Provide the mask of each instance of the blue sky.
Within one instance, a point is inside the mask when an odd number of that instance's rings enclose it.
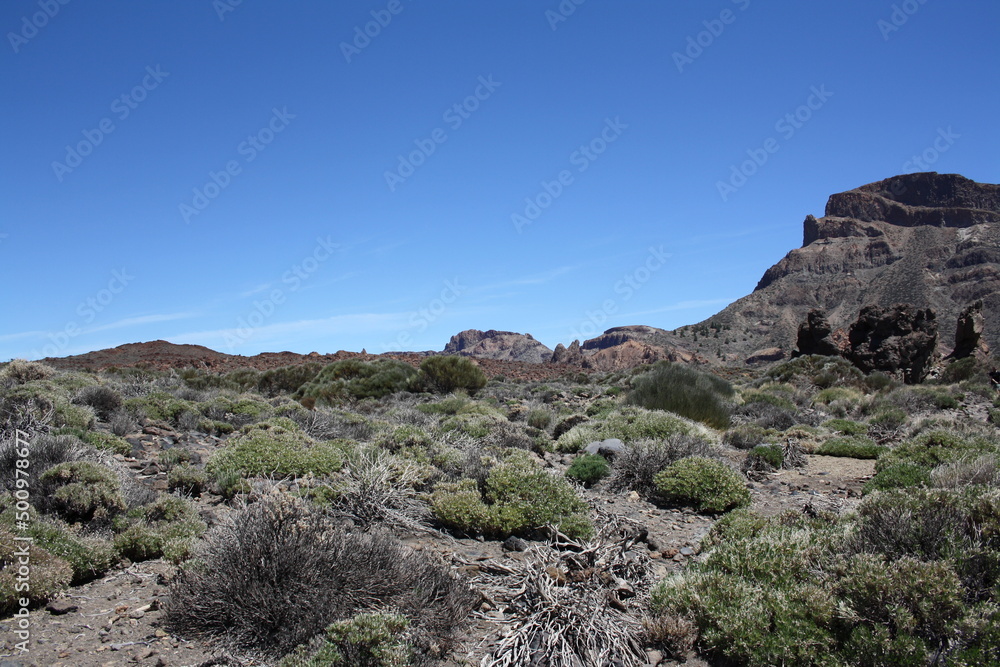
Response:
[[[572,0],[323,2],[6,0],[0,8],[3,141],[0,177],[1,358],[59,356],[157,338],[230,352],[441,349],[453,333],[469,328],[527,331],[551,347],[619,325],[646,324],[670,329],[699,321],[752,290],[764,270],[800,243],[805,214],[821,215],[828,195],[903,172],[929,170],[1000,182],[998,4],[987,0],[812,3],[752,0],[680,2]]]

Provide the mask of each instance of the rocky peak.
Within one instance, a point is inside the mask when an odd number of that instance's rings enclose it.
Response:
[[[443,350],[444,354],[456,354],[481,358],[539,363],[548,362],[552,356],[552,350],[533,338],[530,334],[492,330],[485,331],[470,329],[461,332],[453,336]]]

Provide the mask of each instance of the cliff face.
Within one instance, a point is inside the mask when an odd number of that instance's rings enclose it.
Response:
[[[498,360],[538,363],[551,361],[553,351],[535,339],[529,334],[523,334],[493,330],[485,331],[470,329],[454,335],[444,349],[443,353]]]
[[[736,339],[720,348],[725,357],[745,358],[753,349],[776,346],[789,353],[794,348],[797,328],[812,308],[824,309],[834,330],[848,327],[866,305],[889,307],[899,302],[934,310],[943,331],[953,331],[960,312],[968,305],[980,299],[984,302],[985,338],[994,349],[1000,340],[1000,185],[977,183],[958,175],[941,175],[933,172],[898,176],[830,196],[824,218],[806,217],[802,244],[765,272],[753,293],[739,300],[705,322],[728,326],[734,331],[749,333],[749,342]],[[951,345],[946,337],[941,344]]]

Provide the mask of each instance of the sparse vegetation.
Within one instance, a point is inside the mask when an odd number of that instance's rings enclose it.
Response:
[[[646,408],[672,412],[696,421],[703,422],[717,428],[725,428],[729,426],[731,408],[727,402],[734,392],[731,385],[726,381],[707,373],[700,372],[689,366],[669,363],[658,363],[647,372],[633,379],[632,389],[627,398],[629,402]]]
[[[749,504],[750,496],[743,477],[731,468],[717,460],[701,457],[688,457],[671,464],[654,477],[654,483],[659,494],[667,503],[692,507],[697,510],[712,513],[721,513]]]

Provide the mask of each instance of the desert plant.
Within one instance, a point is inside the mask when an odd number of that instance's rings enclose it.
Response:
[[[126,505],[121,493],[119,479],[113,471],[103,465],[89,461],[71,461],[56,465],[43,472],[39,478],[37,490],[31,498],[42,511],[54,512],[70,522],[107,521],[125,509]]]
[[[168,490],[178,492],[196,497],[201,495],[202,491],[208,486],[209,479],[204,469],[192,465],[188,463],[182,463],[171,468],[167,476]]]
[[[406,635],[410,623],[402,614],[362,613],[348,620],[339,621],[328,626],[324,632],[305,645],[300,647],[279,662],[277,667],[401,667],[412,664],[413,650]]]
[[[725,464],[717,460],[701,457],[688,457],[671,464],[654,477],[654,483],[661,498],[667,503],[690,506],[697,510],[712,513],[721,513],[750,504],[751,499],[745,480],[741,475]]]
[[[377,532],[347,533],[337,529],[332,521],[303,502],[278,493],[269,493],[235,513],[228,522],[213,529],[206,537],[196,559],[183,566],[173,583],[166,613],[170,630],[185,636],[201,636],[236,647],[277,657],[310,640],[335,621],[392,607],[409,620],[416,650],[425,652],[434,642],[445,648],[453,628],[464,619],[473,602],[469,589],[446,568],[424,554],[410,550],[389,535]]]
[[[80,460],[86,457],[90,451],[79,438],[72,435],[57,435],[39,434],[31,439],[29,444],[30,460],[30,476],[35,479],[49,469],[59,464]],[[23,443],[19,444],[15,437],[0,439],[0,486],[3,490],[12,491],[17,487],[16,461],[25,457],[19,455],[19,450],[24,450]]]
[[[196,507],[190,502],[176,496],[160,495],[156,500],[116,518],[114,525],[117,532],[114,538],[115,547],[123,557],[136,561],[148,560],[163,557],[178,563],[188,558],[196,541],[206,531],[206,525],[199,517]]]
[[[973,485],[994,486],[1000,485],[1000,459],[996,456],[971,457],[942,464],[936,467],[931,472],[930,476],[933,487],[959,489]]]
[[[586,422],[572,428],[561,436],[555,445],[559,451],[570,452],[578,451],[591,442],[612,438],[616,438],[628,443],[643,439],[666,439],[675,435],[690,434],[694,431],[691,425],[671,413],[631,406],[625,406],[611,413],[601,422]]]
[[[136,432],[139,428],[138,420],[134,417],[132,413],[124,409],[117,409],[107,419],[111,433],[121,437]]]
[[[72,401],[78,404],[87,405],[93,408],[99,418],[103,421],[107,421],[111,414],[122,405],[122,397],[116,390],[106,385],[87,386],[80,390]]]
[[[681,459],[694,456],[711,458],[716,455],[710,443],[701,437],[683,434],[676,434],[663,439],[640,439],[626,445],[624,450],[617,454],[613,463],[613,473],[608,485],[611,490],[617,491],[634,490],[647,498],[657,491],[654,479],[657,474],[671,464]]]
[[[838,418],[834,418],[823,422],[822,426],[838,433],[848,436],[864,435],[868,430],[868,425],[866,424],[850,420]]]
[[[487,379],[481,368],[469,357],[449,356],[430,356],[420,363],[420,381],[437,392],[445,394],[460,390],[466,391],[469,395],[473,395],[486,385]]]
[[[565,473],[566,476],[586,486],[590,486],[604,478],[610,474],[610,467],[606,459],[599,454],[585,455],[587,454],[576,457]]]
[[[727,400],[735,392],[730,384],[720,378],[684,365],[660,362],[656,364],[647,372],[633,379],[632,388],[627,398],[628,402],[650,409],[666,410],[717,428],[725,428],[729,425],[731,409]]]
[[[740,449],[751,449],[756,446],[765,442],[769,436],[776,435],[776,433],[756,424],[739,424],[726,431],[722,440],[724,444]]]
[[[297,399],[311,399],[316,402],[332,405],[344,400],[354,400],[368,398],[380,398],[397,392],[409,390],[418,372],[410,364],[390,359],[383,359],[367,362],[356,359],[346,359],[328,365],[310,381],[300,386],[293,396]]]
[[[0,379],[10,380],[14,385],[20,385],[39,380],[43,380],[52,376],[56,372],[53,368],[39,362],[28,361],[23,359],[14,359],[5,365],[0,372]]]
[[[224,447],[216,451],[206,466],[207,473],[214,476],[220,471],[238,470],[243,477],[250,477],[266,475],[281,477],[290,476],[301,476],[311,473],[322,477],[339,470],[343,462],[343,443],[329,442],[317,442],[301,431],[295,423],[285,418],[276,418],[243,428],[239,434],[227,440]]]
[[[830,456],[863,459],[876,459],[886,451],[885,447],[875,444],[872,440],[862,437],[840,437],[828,440],[819,447],[815,454]]]
[[[100,431],[90,431],[84,433],[82,437],[83,441],[97,449],[127,456],[132,453],[133,449],[132,445],[124,439],[111,433]]]
[[[534,409],[529,412],[527,418],[527,424],[532,427],[542,430],[547,429],[551,423],[552,419],[552,412],[546,409]]]
[[[773,470],[777,470],[783,467],[784,461],[784,457],[781,445],[767,444],[755,446],[748,454],[748,459],[759,459]]]
[[[23,543],[15,541],[15,534],[4,527],[0,527],[0,615],[6,617],[19,608],[21,599],[27,599],[31,606],[42,605],[68,586],[72,578],[72,569],[66,561],[51,554],[42,547],[30,547],[30,566],[22,566],[19,561],[22,557],[19,553]],[[22,582],[30,575],[30,587],[25,589]]]

